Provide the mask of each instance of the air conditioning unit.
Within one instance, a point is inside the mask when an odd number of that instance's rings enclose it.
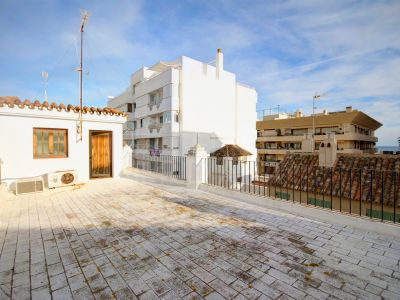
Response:
[[[15,190],[16,194],[17,195],[29,193],[43,192],[44,185],[43,178],[44,177],[34,177],[32,178],[23,178],[16,180]]]
[[[47,180],[48,188],[53,188],[65,186],[74,185],[78,183],[78,179],[77,172],[76,170],[69,170],[65,171],[59,171],[47,174]]]

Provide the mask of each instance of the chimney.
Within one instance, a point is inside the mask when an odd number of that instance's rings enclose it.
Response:
[[[352,112],[352,106],[347,106],[346,108],[346,112]]]
[[[222,74],[223,68],[223,56],[222,49],[220,48],[217,49],[216,62],[216,76],[218,80]]]

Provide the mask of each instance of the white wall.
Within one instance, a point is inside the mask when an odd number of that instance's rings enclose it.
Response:
[[[215,67],[188,57],[182,56],[175,62],[182,67],[167,68],[160,73],[149,78],[143,75],[141,68],[133,75],[144,80],[136,85],[134,97],[125,91],[107,104],[113,107],[125,101],[130,102],[136,101],[136,112],[132,115],[138,120],[145,117],[143,129],[137,129],[134,133],[133,138],[142,138],[179,136],[173,143],[173,147],[179,147],[179,155],[185,155],[192,146],[198,142],[203,145],[208,153],[212,152],[226,144],[236,144],[249,151],[253,154],[252,159],[256,160],[256,112],[257,92],[252,88],[239,84],[234,73],[223,70],[217,79]],[[158,132],[150,133],[148,129],[149,115],[168,110],[180,111],[180,123],[173,123]],[[149,93],[162,87],[165,105],[161,104],[159,109],[148,110]]]
[[[253,154],[248,160],[256,160],[257,156],[257,150],[255,145],[257,137],[256,125],[257,115],[256,111],[257,97],[257,93],[255,89],[244,86],[240,84],[237,84],[236,91],[237,91],[236,132],[237,139],[236,140],[236,144],[247,150]]]
[[[51,111],[25,108],[21,109],[17,107],[12,108],[4,107],[0,109],[0,137],[0,158],[3,162],[1,173],[2,180],[12,181],[13,179],[20,178],[39,176],[49,172],[74,169],[78,171],[79,182],[83,182],[89,180],[89,130],[103,130],[112,131],[113,139],[113,156],[112,160],[113,168],[113,177],[119,177],[122,170],[122,125],[125,121],[125,117],[117,116],[83,114],[83,141],[77,141],[76,125],[79,114],[72,112],[67,112],[63,111],[59,112],[55,110]],[[33,127],[46,128],[59,128],[68,130],[68,158],[59,158],[33,159]]]
[[[224,70],[220,75],[218,80],[216,77],[216,68],[207,64],[197,61],[187,57],[182,57],[182,120],[182,154],[186,154],[189,148],[193,146],[197,140],[197,133],[199,133],[199,142],[209,153],[214,151],[226,144],[236,144],[249,151],[256,157],[256,150],[255,146],[256,136],[256,110],[257,94],[254,89],[240,85],[237,83],[235,74]]]

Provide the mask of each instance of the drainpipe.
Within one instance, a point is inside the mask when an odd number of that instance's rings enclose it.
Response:
[[[183,63],[183,59],[181,59],[181,63],[179,67],[178,66],[179,74],[179,87],[178,91],[179,103],[179,149],[180,155],[184,155],[182,147],[182,132],[183,116],[182,109],[183,105],[182,96],[182,80],[183,76],[182,71]]]

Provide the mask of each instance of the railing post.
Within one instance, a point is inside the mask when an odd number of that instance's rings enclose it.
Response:
[[[352,169],[349,170],[350,174],[349,178],[350,182],[350,195],[349,200],[350,198],[349,207],[349,212],[351,216],[352,212]]]
[[[381,220],[383,223],[383,216],[384,200],[384,171],[381,171],[381,192],[382,190],[381,195]]]
[[[330,208],[332,211],[333,207],[333,167],[330,167]]]
[[[362,180],[362,170],[360,167],[359,174],[360,187],[359,200],[359,216],[361,216],[362,206],[362,193],[363,189]]]
[[[342,209],[342,169],[340,166],[339,171],[339,189],[340,189],[339,194],[340,204],[339,202],[340,210],[341,213]]]
[[[256,167],[256,163],[254,160],[253,165],[253,192],[255,195],[255,173]]]
[[[309,201],[309,168],[307,164],[306,169],[306,199],[307,197],[306,202],[307,205]]]
[[[240,177],[239,187],[240,193],[242,190],[242,185],[243,181],[242,172],[242,163],[243,162],[239,161],[240,165],[239,166],[239,170],[240,174],[239,179]]]
[[[394,192],[393,207],[393,222],[396,223],[396,213],[397,197],[397,187],[396,172],[393,172],[393,178],[394,176],[393,183]]]
[[[293,189],[292,201],[294,204],[295,198],[295,166],[293,163],[293,182],[292,191]]]
[[[322,168],[323,171],[322,172],[323,179],[322,184],[322,200],[323,208],[325,208],[325,183],[326,171],[325,173],[326,168],[324,165]]]
[[[302,174],[302,166],[300,163],[299,167],[300,177],[300,190],[299,201],[301,205],[302,202],[302,183],[303,179]]]
[[[316,168],[314,165],[313,169],[314,167],[314,173],[313,171],[314,176],[314,180],[313,183],[314,181],[313,187],[314,185],[314,206],[316,206],[317,200],[317,181]]]
[[[372,208],[373,194],[372,196],[373,190],[373,171],[371,168],[370,173],[370,218],[372,218]]]

